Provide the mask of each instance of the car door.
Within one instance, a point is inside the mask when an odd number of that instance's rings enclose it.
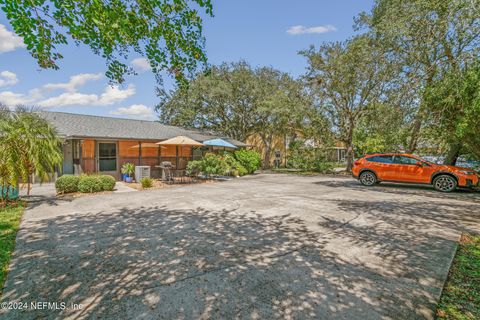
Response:
[[[381,155],[377,156],[367,157],[366,160],[367,168],[369,168],[373,171],[374,171],[377,176],[378,179],[383,180],[388,180],[392,170],[393,160],[392,156],[390,155]]]
[[[397,181],[403,182],[418,183],[427,183],[426,178],[426,168],[428,168],[428,164],[423,162],[416,158],[405,156],[394,156],[393,161],[392,172],[393,176],[392,180]]]

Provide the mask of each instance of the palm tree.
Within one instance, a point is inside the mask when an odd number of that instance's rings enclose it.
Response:
[[[0,184],[1,190],[0,197],[3,202],[5,195],[8,201],[8,189],[11,185],[16,186],[20,173],[21,168],[17,167],[19,160],[17,152],[16,153],[17,148],[9,136],[11,129],[11,111],[4,105],[0,105]],[[4,193],[6,189],[6,195]]]
[[[30,191],[30,177],[34,175],[38,176],[41,182],[47,181],[50,177],[49,174],[54,172],[56,167],[62,164],[63,157],[60,146],[61,142],[54,128],[44,119],[39,116],[34,109],[21,106],[12,112],[4,107],[0,107],[0,151],[0,183],[3,185],[17,185],[18,179],[28,183],[27,195]]]

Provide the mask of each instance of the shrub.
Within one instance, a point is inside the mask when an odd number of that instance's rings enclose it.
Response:
[[[230,153],[227,152],[223,154],[223,157],[225,161],[228,165],[230,167],[229,174],[233,176],[242,176],[248,174],[248,172],[246,168]]]
[[[334,163],[330,162],[325,162],[322,160],[320,161],[316,161],[314,165],[313,170],[320,173],[328,173],[333,172],[334,167]]]
[[[223,158],[219,156],[212,153],[207,153],[203,159],[202,160],[203,164],[202,165],[202,172],[208,176],[213,175],[224,175],[228,174],[230,168]]]
[[[126,174],[130,177],[134,174],[135,170],[135,165],[132,163],[127,163],[129,162],[125,163],[124,163],[121,168],[121,172],[122,174]]]
[[[224,175],[229,174],[231,169],[223,157],[212,153],[207,153],[202,160],[190,161],[187,166],[187,173],[191,175],[202,173],[207,176],[216,175]]]
[[[146,189],[147,188],[151,188],[153,185],[153,179],[148,177],[145,177],[141,179],[140,182],[142,186],[142,188]]]
[[[78,185],[78,190],[83,193],[90,193],[99,192],[103,191],[103,185],[102,180],[101,180],[99,175],[82,175],[80,178]]]
[[[313,171],[323,173],[327,173],[332,171],[334,166],[333,163],[327,161],[325,151],[324,149],[310,147],[305,145],[303,141],[296,141],[290,145],[288,157],[288,167],[308,171]]]
[[[109,175],[101,175],[97,177],[100,179],[103,191],[113,191],[116,183],[116,179]]]
[[[196,161],[192,161],[188,162],[187,167],[187,174],[193,176],[195,176],[201,173],[202,171],[203,165],[203,161],[201,160],[194,160]]]
[[[261,155],[257,152],[253,150],[239,150],[235,152],[235,157],[239,162],[247,171],[247,172],[251,174],[252,173],[259,169],[261,165]]]
[[[63,193],[61,194],[77,192],[78,190],[78,186],[80,178],[79,176],[69,175],[63,175],[56,180],[55,185],[55,186],[57,193]]]

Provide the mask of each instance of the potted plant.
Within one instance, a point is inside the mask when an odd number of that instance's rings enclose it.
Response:
[[[123,164],[121,169],[121,173],[127,175],[125,178],[125,182],[130,183],[133,181],[133,177],[132,176],[135,170],[135,165],[132,163],[128,163],[128,162]]]

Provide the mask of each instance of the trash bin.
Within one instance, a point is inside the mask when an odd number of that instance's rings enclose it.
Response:
[[[0,187],[4,198],[7,196],[7,192],[8,193],[8,197],[11,201],[12,200],[18,199],[19,195],[18,188],[11,186],[7,186],[9,187]]]

